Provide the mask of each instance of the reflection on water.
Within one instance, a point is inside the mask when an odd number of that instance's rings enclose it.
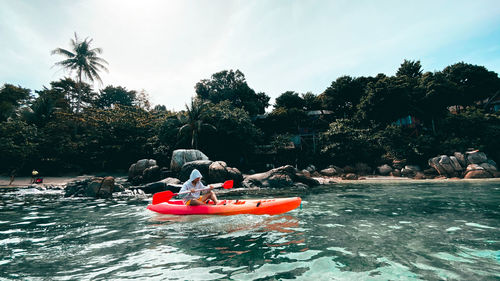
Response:
[[[43,193],[27,190],[0,192],[0,279],[108,280],[114,279],[163,280],[286,280],[290,279],[311,280],[498,280],[500,276],[500,242],[498,238],[500,223],[500,184],[493,182],[453,182],[443,183],[353,184],[294,191],[276,190],[242,196],[248,198],[298,196],[303,197],[303,208],[278,216],[264,216],[242,215],[225,217],[213,216],[177,216],[156,214],[146,210],[147,200],[94,200],[78,198],[65,198],[59,193]]]

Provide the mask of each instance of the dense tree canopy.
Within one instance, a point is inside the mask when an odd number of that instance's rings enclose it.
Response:
[[[9,117],[13,117],[21,105],[22,105],[29,99],[31,90],[23,88],[19,86],[17,87],[13,85],[9,84],[4,84],[0,89],[0,121],[6,121]]]
[[[6,83],[0,89],[0,172],[5,174],[14,169],[27,172],[34,167],[45,173],[124,171],[140,158],[155,158],[161,165],[168,166],[173,149],[198,147],[214,160],[223,160],[234,166],[245,169],[254,168],[258,161],[304,166],[308,164],[327,165],[331,164],[342,165],[363,162],[374,165],[393,160],[403,159],[426,166],[427,159],[437,154],[463,150],[472,147],[483,150],[495,160],[500,161],[500,115],[484,105],[495,101],[500,92],[499,75],[481,66],[459,63],[448,66],[441,71],[423,72],[420,62],[405,60],[393,76],[382,74],[372,77],[360,77],[342,76],[336,79],[319,95],[287,91],[278,96],[271,112],[263,114],[270,98],[264,93],[257,93],[249,87],[243,74],[239,70],[221,71],[196,84],[196,96],[185,110],[171,113],[164,104],[151,107],[147,92],[127,89],[121,86],[107,86],[99,90],[92,85],[66,78],[51,82],[48,87],[33,91]],[[412,120],[403,124],[397,120]]]
[[[269,103],[270,98],[264,93],[257,93],[251,88],[247,84],[244,74],[241,71],[225,70],[214,74],[213,74],[211,78],[202,80],[196,84],[195,89],[198,98],[209,101],[215,104],[226,100],[230,101],[233,105],[244,109],[251,115],[263,114]]]

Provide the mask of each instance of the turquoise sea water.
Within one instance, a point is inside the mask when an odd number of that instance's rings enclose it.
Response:
[[[227,217],[157,215],[145,209],[149,201],[125,199],[97,200],[78,198],[64,198],[60,192],[43,192],[27,189],[0,191],[0,280],[15,280],[500,280],[500,182],[457,182],[358,183],[319,187],[311,190],[269,190],[246,192],[222,196],[226,198],[261,198],[299,196],[303,198],[302,208],[280,216],[263,216],[243,215]]]

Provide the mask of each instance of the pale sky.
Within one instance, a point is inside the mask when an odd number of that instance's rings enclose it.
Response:
[[[31,0],[0,0],[0,84],[9,83],[36,90],[65,76],[65,72],[51,67],[62,57],[50,55],[50,51],[58,47],[67,48],[75,31],[82,38],[93,38],[94,47],[101,47],[104,51],[101,56],[109,62],[109,73],[102,73],[103,85],[123,86],[132,90],[146,90],[154,104],[164,104],[168,109],[181,110],[194,94],[194,84],[221,70],[240,69],[245,75],[249,86],[257,92],[264,92],[273,98],[286,91],[322,93],[339,75],[373,76],[379,73],[393,75],[404,59],[420,60],[425,71],[435,71],[460,61],[484,66],[500,74],[500,1],[437,1],[386,1],[380,0],[312,1],[272,0],[264,1],[164,0],[118,1],[98,0]]]

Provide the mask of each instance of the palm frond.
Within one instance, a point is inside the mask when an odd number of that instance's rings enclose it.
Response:
[[[72,52],[62,48],[57,48],[51,51],[51,55],[57,54],[65,56],[69,58],[75,57],[76,55]]]

